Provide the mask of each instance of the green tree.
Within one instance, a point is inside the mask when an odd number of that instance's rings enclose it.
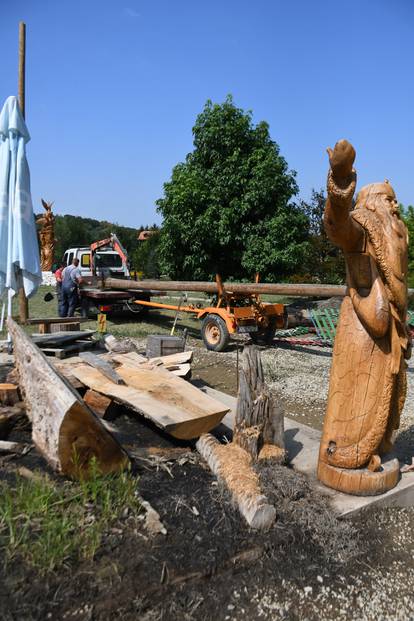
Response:
[[[133,268],[142,273],[144,278],[159,278],[160,274],[158,254],[158,250],[160,234],[158,227],[151,227],[151,230],[155,232],[146,240],[141,241],[136,249],[132,254],[131,261]],[[145,231],[149,229],[141,229]]]
[[[157,201],[158,211],[163,215],[163,224],[159,244],[160,271],[170,277],[194,280],[212,279],[217,272],[224,278],[249,279],[259,270],[262,280],[274,280],[286,278],[295,271],[302,261],[307,249],[307,217],[300,208],[288,202],[298,191],[294,171],[289,171],[286,161],[280,154],[278,145],[270,138],[268,124],[264,122],[253,125],[251,113],[236,107],[229,95],[224,103],[217,105],[208,100],[193,128],[194,150],[187,155],[185,162],[174,167],[170,181],[164,184],[164,197]]]
[[[410,205],[406,208],[400,203],[400,211],[403,219],[407,227],[409,236],[408,253],[408,287],[413,288],[414,286],[414,206]]]
[[[116,234],[127,251],[129,255],[132,255],[139,245],[138,238],[138,230],[135,228],[122,226],[114,223],[65,214],[64,216],[60,215],[55,215],[55,236],[57,240],[55,248],[55,259],[58,263],[63,256],[65,250],[71,247],[89,246],[92,242],[107,238],[112,233]],[[139,227],[143,230],[154,227],[155,225],[151,227]]]
[[[342,251],[329,240],[324,229],[323,218],[326,200],[326,196],[324,190],[317,191],[313,188],[310,202],[300,201],[300,208],[308,218],[309,224],[309,239],[310,243],[307,255],[303,265],[304,274],[304,278],[310,281],[331,284],[342,283],[345,279],[345,263]]]

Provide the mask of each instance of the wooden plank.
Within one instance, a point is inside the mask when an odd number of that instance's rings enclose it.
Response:
[[[76,354],[82,351],[93,348],[95,345],[95,341],[77,341],[77,342],[64,346],[66,347],[58,348],[60,347],[54,348],[46,347],[41,349],[43,353],[49,356],[53,356],[57,358],[62,359],[73,354]]]
[[[69,332],[80,331],[80,322],[76,321],[72,321],[74,322],[66,322],[58,324],[52,324],[48,326],[51,334],[55,334],[61,332]],[[44,332],[48,334],[48,331]]]
[[[167,367],[167,370],[171,373],[179,377],[185,378],[189,378],[191,374],[191,365],[187,363],[186,364],[182,364],[175,366]]]
[[[30,325],[52,324],[77,322],[80,323],[91,321],[87,318],[81,317],[75,316],[77,317],[62,317],[64,318],[59,317],[47,318],[46,317],[40,318],[29,318],[26,323]]]
[[[193,357],[193,351],[189,350],[190,351],[181,352],[159,357],[151,358],[148,360],[152,363],[156,364],[161,363],[167,367],[171,364],[172,365],[177,365],[191,362]]]
[[[78,380],[71,372],[71,367],[68,363],[74,360],[81,360],[76,357],[70,358],[67,360],[62,360],[56,357],[52,357],[49,361],[52,365],[71,385],[71,386],[77,390],[82,389],[85,387],[83,383]],[[46,350],[42,350],[44,354]]]
[[[32,338],[33,343],[34,343],[40,347],[47,346],[57,346],[75,341],[78,339],[83,339],[91,337],[95,332],[92,330],[86,330],[84,331],[79,331],[59,333],[42,335],[33,335]]]
[[[27,445],[22,443],[2,440],[0,440],[0,451],[16,453],[22,453],[27,447]]]
[[[121,378],[108,361],[97,355],[90,352],[86,352],[84,353],[80,353],[79,357],[89,365],[101,372],[108,379],[116,384],[125,384],[124,380]]]
[[[121,364],[127,364],[133,367],[138,367],[142,364],[147,363],[154,365],[162,365],[166,368],[191,362],[194,353],[191,351],[182,352],[148,359],[145,357],[135,352],[128,352],[130,353],[112,355],[112,359]]]
[[[103,418],[108,410],[112,403],[112,399],[109,398],[89,388],[84,397],[84,402],[101,418]]]
[[[20,388],[23,394],[28,417],[31,421],[33,442],[55,470],[74,477],[85,477],[90,473],[90,460],[95,457],[98,468],[104,473],[116,471],[126,466],[129,460],[127,455],[120,445],[102,424],[100,420],[83,401],[78,394],[55,370],[41,351],[13,320],[8,319],[8,328],[12,338],[15,360],[19,375]]]
[[[71,371],[76,377],[90,388],[102,394],[106,395],[127,406],[148,418],[163,430],[180,439],[192,439],[213,428],[219,423],[229,408],[224,406],[184,380],[159,367],[145,368],[132,368],[126,365],[122,365],[117,368],[117,373],[125,380],[125,386],[115,384],[109,381],[96,370],[85,364],[72,366]]]

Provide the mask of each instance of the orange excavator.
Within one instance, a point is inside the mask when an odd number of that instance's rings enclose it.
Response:
[[[109,237],[92,243],[90,246],[90,261],[92,276],[97,276],[97,267],[103,272],[107,266],[105,264],[105,253],[101,250],[105,248],[110,249],[108,254],[112,255],[111,259],[115,253],[119,256],[122,262],[122,273],[119,275],[124,278],[130,278],[129,267],[129,262],[127,252],[114,232]],[[100,250],[98,254],[96,252]]]

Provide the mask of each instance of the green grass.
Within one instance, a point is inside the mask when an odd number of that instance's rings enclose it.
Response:
[[[120,520],[126,511],[136,517],[140,511],[140,504],[136,493],[137,480],[128,472],[102,477],[92,462],[90,479],[76,483],[72,482],[58,483],[37,472],[35,478],[28,480],[18,476],[13,486],[1,481],[0,488],[0,549],[4,552],[7,563],[14,559],[35,567],[43,573],[54,570],[65,564],[84,559],[92,559],[99,548],[104,534],[109,528]]]

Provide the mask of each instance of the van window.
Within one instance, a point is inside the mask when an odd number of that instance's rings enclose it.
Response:
[[[96,263],[99,268],[118,268],[122,267],[122,261],[121,257],[117,254],[113,253],[96,253]]]
[[[66,266],[68,265],[67,260],[68,256],[68,252],[65,252],[62,260],[62,264]]]
[[[81,255],[81,267],[88,268],[90,267],[90,254],[88,253],[86,253]]]
[[[74,253],[72,252],[70,252],[68,258],[67,265],[71,265],[74,257]]]

